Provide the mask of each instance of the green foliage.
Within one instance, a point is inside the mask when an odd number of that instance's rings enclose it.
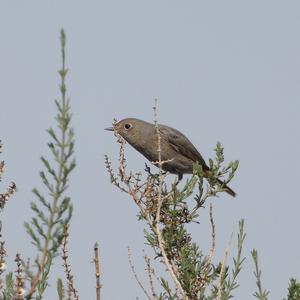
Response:
[[[292,279],[291,277],[290,282],[288,289],[288,295],[286,300],[300,300],[300,282],[293,278]]]
[[[44,168],[40,174],[46,193],[42,193],[39,189],[34,188],[32,193],[36,196],[37,201],[31,203],[31,208],[33,212],[33,216],[30,223],[26,221],[25,226],[26,230],[35,246],[40,254],[35,258],[35,266],[38,272],[33,276],[30,266],[24,265],[27,276],[31,283],[31,290],[28,296],[29,299],[35,291],[35,295],[36,299],[42,299],[44,292],[48,285],[48,278],[53,260],[58,254],[58,249],[61,244],[63,236],[63,228],[71,219],[73,209],[70,197],[66,196],[65,193],[68,187],[69,177],[76,165],[73,155],[74,151],[74,132],[70,125],[71,120],[70,105],[70,101],[66,95],[66,81],[67,70],[65,66],[65,45],[66,39],[64,31],[62,29],[60,35],[62,66],[59,72],[61,81],[60,86],[61,100],[55,100],[56,107],[58,112],[56,118],[57,129],[51,128],[47,130],[50,138],[48,146],[52,155],[51,159],[42,156],[41,161]]]
[[[240,272],[242,268],[242,265],[245,260],[245,257],[242,258],[242,249],[244,241],[246,236],[244,232],[244,220],[241,220],[239,223],[238,243],[237,244],[237,253],[236,258],[233,258],[233,264],[234,266],[232,270],[232,275],[227,277],[224,281],[224,285],[222,286],[221,297],[222,300],[233,298],[232,292],[237,288],[240,286],[237,282],[237,277]]]
[[[213,197],[224,191],[223,184],[221,184],[215,179],[222,178],[226,184],[230,182],[236,172],[238,165],[238,161],[232,162],[227,166],[223,166],[224,159],[223,150],[219,142],[215,150],[216,154],[216,158],[210,161],[210,166],[211,172],[208,180],[208,186],[204,188],[204,176],[202,168],[199,164],[195,164],[193,176],[187,180],[183,188],[179,189],[176,184],[173,184],[170,192],[164,184],[160,195],[163,200],[161,205],[159,221],[164,243],[164,247],[167,257],[170,262],[178,272],[178,279],[186,295],[190,299],[216,299],[220,293],[222,299],[228,299],[232,297],[232,291],[239,286],[236,280],[242,266],[244,259],[241,255],[243,242],[245,238],[244,229],[244,220],[240,221],[238,239],[238,247],[237,256],[234,260],[234,267],[230,278],[228,274],[228,267],[224,266],[225,273],[221,276],[221,264],[213,264],[211,254],[205,255],[193,240],[191,235],[188,231],[186,225],[191,222],[198,223],[197,219],[199,214],[199,209],[204,208],[206,202],[208,198]],[[145,231],[145,236],[147,243],[152,247],[155,252],[156,257],[163,257],[162,250],[159,241],[156,228],[150,225],[150,231]],[[173,290],[165,278],[159,278],[163,291],[160,295],[160,299],[178,299],[177,291]],[[155,225],[157,216],[157,201],[152,200],[147,203],[147,210],[153,223]],[[153,175],[154,186],[159,187],[159,176]],[[139,218],[144,219],[148,221],[144,213],[140,213]],[[191,203],[191,196],[195,200]],[[193,193],[197,190],[196,194]]]
[[[265,290],[263,290],[261,280],[261,270],[259,269],[258,262],[258,253],[256,249],[253,249],[251,252],[252,257],[255,265],[255,268],[254,275],[256,279],[256,284],[258,289],[259,290],[255,292],[254,295],[257,299],[263,300],[267,300],[267,296],[269,295],[269,291]]]
[[[64,288],[62,280],[59,278],[57,281],[57,292],[59,299],[59,300],[63,300],[64,298]]]
[[[14,273],[10,272],[6,275],[5,280],[5,287],[3,291],[3,300],[8,300],[13,299],[14,291],[14,285],[13,274]]]

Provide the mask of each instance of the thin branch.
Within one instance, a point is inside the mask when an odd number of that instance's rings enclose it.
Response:
[[[213,257],[215,252],[216,242],[215,243],[216,239],[215,225],[213,217],[213,207],[211,202],[210,205],[210,209],[209,213],[210,217],[210,221],[212,232],[212,242],[211,247],[209,251],[208,258],[209,256],[209,262],[210,264]]]
[[[135,278],[138,284],[144,293],[145,295],[148,299],[148,300],[152,300],[150,296],[147,291],[138,277],[137,273],[136,273],[134,265],[131,258],[132,256],[131,250],[129,246],[128,249],[128,259],[130,266],[130,267]]]
[[[132,174],[126,176],[126,170],[125,161],[122,157],[124,153],[125,140],[118,135],[117,135],[117,141],[120,145],[120,151],[119,160],[120,164],[122,164],[119,168],[119,172],[118,176],[121,182],[119,182],[117,177],[114,173],[107,155],[105,155],[105,162],[106,168],[109,174],[111,179],[111,183],[113,184],[122,191],[130,195],[139,208],[142,214],[146,219],[151,228],[155,233],[155,227],[148,212],[143,208],[142,203],[143,197],[150,198],[149,194],[151,194],[152,188],[152,180],[149,175],[145,184],[140,185],[137,181],[141,181],[139,176],[133,177]],[[130,180],[128,180],[129,176],[136,180],[133,188],[132,188]],[[144,190],[141,189],[144,188]]]
[[[150,256],[149,258],[145,253],[144,258],[146,263],[148,276],[149,280],[150,287],[152,295],[152,300],[156,300],[158,299],[157,294],[156,294],[154,285],[153,276],[155,277],[154,269],[152,268]]]
[[[1,178],[1,177],[4,171],[4,161],[0,161],[0,180]],[[0,145],[1,147],[1,143]]]
[[[258,289],[253,295],[258,299],[261,300],[267,300],[267,296],[269,295],[269,291],[265,290],[264,291],[262,287],[261,276],[261,270],[259,269],[258,260],[258,253],[256,249],[253,249],[251,252],[252,257],[255,265],[255,268],[254,275],[256,279],[256,285]]]
[[[229,241],[228,242],[225,252],[225,253],[221,268],[219,284],[218,291],[218,299],[221,300],[222,291],[224,283],[224,278],[227,262],[233,238],[234,230],[232,230]]]
[[[94,262],[95,266],[96,285],[96,299],[99,300],[100,300],[100,296],[101,286],[102,288],[100,281],[100,275],[101,275],[100,271],[100,267],[99,250],[99,246],[97,242],[96,242],[94,246],[94,258],[92,262]]]
[[[78,300],[79,298],[78,293],[74,286],[73,278],[71,267],[69,263],[68,262],[68,250],[67,246],[69,233],[68,232],[68,225],[65,225],[64,228],[64,235],[62,243],[62,248],[63,254],[62,256],[64,269],[67,281],[68,287],[68,293],[73,294],[73,298],[74,300]]]

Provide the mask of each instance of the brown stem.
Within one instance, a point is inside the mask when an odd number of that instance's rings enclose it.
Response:
[[[133,263],[131,257],[132,256],[130,247],[128,247],[128,258],[130,266],[130,267],[135,278],[138,284],[144,293],[145,295],[148,299],[149,300],[151,300],[151,298],[146,289],[140,280],[135,270],[134,264]]]
[[[47,257],[48,257],[48,248],[49,240],[47,239],[42,253],[42,257],[38,266],[38,270],[33,279],[31,283],[31,287],[27,295],[26,296],[26,300],[32,299],[32,297],[36,289],[36,287],[39,281],[40,276],[45,266]]]
[[[71,267],[71,266],[68,261],[69,257],[68,252],[68,239],[69,235],[68,230],[68,225],[65,225],[64,230],[64,235],[62,243],[62,250],[63,254],[62,255],[64,271],[66,276],[68,287],[68,294],[73,295],[73,299],[76,300],[80,299],[79,298],[77,291],[75,288],[73,278]]]
[[[99,250],[99,246],[97,242],[96,242],[94,246],[94,257],[93,262],[95,263],[95,267],[96,285],[96,300],[100,300],[100,293],[101,289],[100,276],[101,275],[100,271],[100,267]]]

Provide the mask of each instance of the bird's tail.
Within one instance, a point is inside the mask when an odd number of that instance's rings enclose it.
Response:
[[[228,186],[223,184],[225,183],[221,180],[219,179],[217,179],[218,183],[221,183],[219,184],[223,185],[224,191],[226,192],[233,197],[236,197],[236,193]]]

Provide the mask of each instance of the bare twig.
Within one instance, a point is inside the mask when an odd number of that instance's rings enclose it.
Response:
[[[119,182],[117,177],[115,176],[111,165],[112,165],[112,164],[109,159],[107,155],[105,155],[105,162],[106,168],[108,172],[110,175],[111,183],[115,185],[117,187],[122,191],[126,193],[128,193],[128,191],[121,186]]]
[[[92,262],[94,262],[95,266],[96,285],[96,299],[99,300],[100,300],[100,296],[101,286],[102,288],[100,281],[100,275],[101,275],[100,271],[100,267],[99,250],[99,246],[97,242],[96,242],[94,246],[94,258]]]
[[[136,273],[134,265],[131,258],[132,255],[130,247],[128,247],[128,259],[130,266],[130,267],[135,278],[138,284],[144,293],[145,295],[148,299],[148,300],[152,300],[146,289],[138,277],[137,273]]]
[[[78,293],[74,286],[73,278],[71,267],[69,263],[68,262],[68,250],[67,246],[69,233],[68,232],[68,225],[65,225],[64,228],[64,235],[62,243],[62,248],[63,254],[62,256],[64,269],[67,281],[68,287],[68,293],[73,295],[73,299],[76,300],[80,299],[79,298]]]
[[[139,208],[142,214],[146,219],[150,227],[155,231],[155,228],[149,214],[143,206],[144,198],[152,202],[153,200],[152,194],[153,192],[153,181],[151,177],[152,176],[148,176],[146,183],[140,183],[140,178],[139,173],[134,176],[132,174],[126,175],[126,168],[125,161],[122,157],[124,154],[124,150],[125,140],[122,138],[118,138],[117,141],[120,145],[120,153],[119,160],[120,164],[122,164],[119,168],[119,172],[118,177],[114,174],[111,163],[106,155],[105,160],[106,168],[110,176],[112,184],[113,184],[122,191],[130,195]],[[133,184],[133,186],[129,178],[129,177],[136,182]],[[120,182],[118,179],[119,176]]]
[[[1,177],[4,171],[4,161],[0,161],[0,179],[1,181]]]
[[[157,294],[156,294],[154,285],[153,276],[156,277],[155,274],[154,270],[151,264],[151,258],[149,257],[145,254],[144,257],[146,263],[148,276],[149,280],[149,283],[152,295],[152,300],[156,300],[158,299]]]
[[[210,212],[209,210],[210,217],[210,221],[212,232],[212,242],[211,247],[209,251],[208,258],[209,256],[209,263],[210,263],[213,257],[215,250],[216,233],[215,232],[215,225],[213,217],[213,207],[211,202],[210,205]]]
[[[224,256],[223,262],[222,262],[220,274],[219,279],[218,295],[218,299],[221,300],[222,296],[222,290],[224,283],[224,279],[226,267],[227,262],[233,238],[234,230],[234,228],[231,233],[230,238],[227,245]]]

